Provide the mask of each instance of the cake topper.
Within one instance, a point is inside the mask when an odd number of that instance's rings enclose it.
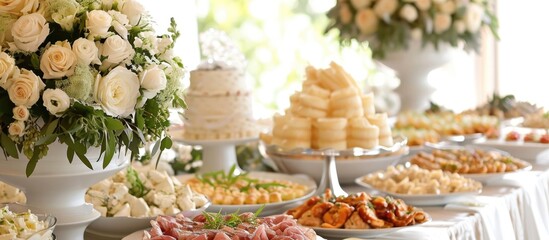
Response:
[[[225,32],[213,29],[210,29],[200,34],[200,42],[202,54],[206,59],[197,67],[200,69],[244,69],[246,65],[246,59],[236,45]]]

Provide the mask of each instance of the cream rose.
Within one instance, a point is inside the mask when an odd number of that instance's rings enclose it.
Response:
[[[143,6],[138,1],[134,0],[127,0],[125,1],[124,1],[121,8],[121,12],[127,16],[129,20],[129,23],[133,26],[137,25],[141,19],[143,14],[145,10]]]
[[[348,24],[352,22],[352,13],[348,5],[344,3],[340,5],[339,10],[339,16],[341,23],[346,24]]]
[[[67,76],[71,76],[74,72],[77,63],[77,59],[75,54],[72,50],[70,44],[66,41],[62,42],[58,42],[54,45],[50,46],[42,55],[40,61],[40,68],[44,74],[43,79],[58,79]]]
[[[33,106],[38,100],[40,95],[40,91],[44,89],[45,85],[40,78],[31,71],[24,69],[22,69],[20,73],[16,72],[10,81],[11,81],[7,90],[10,100],[17,106],[21,105],[29,108]]]
[[[106,11],[98,10],[93,10],[89,12],[87,12],[86,27],[87,31],[88,30],[90,35],[93,37],[106,37],[108,33],[108,31],[111,26],[112,22],[112,18]]]
[[[95,82],[94,97],[95,101],[100,104],[108,115],[115,117],[127,117],[133,114],[137,99],[140,95],[139,90],[140,84],[137,75],[124,67],[118,66],[110,71],[106,76],[102,77],[99,74]]]
[[[0,1],[0,13],[6,13],[16,15],[16,16],[20,16],[25,14],[32,13],[36,12],[39,6],[39,0],[4,0]]]
[[[376,32],[378,27],[379,21],[375,13],[372,9],[367,8],[365,9],[359,10],[356,16],[355,21],[356,24],[361,34],[365,35],[369,35]]]
[[[154,97],[162,90],[166,88],[167,81],[166,76],[163,70],[158,67],[160,66],[154,65],[150,65],[146,70],[142,71],[139,75],[141,86],[144,90],[143,94],[144,98],[150,99]]]
[[[456,9],[456,5],[455,5],[454,1],[449,1],[439,4],[437,4],[437,9],[441,12],[446,14],[450,14],[450,15],[454,13]]]
[[[122,62],[131,57],[135,53],[130,43],[117,35],[112,36],[108,37],[102,46],[101,53],[102,56],[107,57],[104,61],[105,66],[117,65]]]
[[[418,13],[415,7],[410,4],[406,4],[400,9],[399,13],[400,17],[404,19],[409,22],[412,22],[416,20],[418,16]]]
[[[46,89],[43,94],[43,104],[50,113],[55,116],[60,117],[64,111],[66,111],[70,106],[70,99],[69,97],[63,90],[59,89]]]
[[[434,29],[435,33],[441,33],[449,29],[452,23],[451,16],[447,14],[441,13],[437,13],[436,15],[435,13],[434,24]]]
[[[28,108],[24,106],[17,106],[12,109],[13,114],[13,117],[15,120],[24,121],[28,120],[30,114]]]
[[[117,11],[111,10],[107,12],[111,15],[112,19],[112,25],[116,33],[122,37],[122,38],[127,40],[128,35],[128,31],[127,27],[129,27],[129,21],[126,15],[123,14]]]
[[[374,8],[374,10],[376,14],[379,18],[385,19],[386,18],[390,18],[390,15],[394,13],[397,9],[398,5],[398,0],[379,0],[375,3]]]
[[[37,13],[33,13],[26,15],[22,16],[17,20],[16,20],[11,29],[11,33],[13,37],[15,46],[20,50],[29,52],[33,52],[37,51],[39,47],[45,40],[49,33],[49,25],[46,20],[41,14]]]
[[[369,7],[372,1],[373,0],[351,0],[351,5],[357,10],[362,8]]]
[[[22,121],[15,121],[11,123],[10,124],[8,128],[8,133],[12,136],[19,136],[19,137],[23,136],[25,128],[25,123]]]
[[[12,77],[15,67],[15,59],[8,54],[4,52],[0,52],[0,87],[4,88],[4,90],[7,86],[7,84],[8,78]]]
[[[76,57],[78,63],[84,65],[88,65],[92,63],[97,65],[101,64],[99,57],[99,50],[96,45],[95,42],[84,38],[80,38],[76,40],[75,40],[72,47],[72,50]]]
[[[415,3],[415,4],[419,10],[423,11],[427,11],[431,6],[431,0],[416,0]]]
[[[478,4],[474,3],[471,3],[467,8],[464,18],[466,26],[466,29],[470,32],[477,32],[481,26],[482,20],[484,16],[484,10],[482,6]]]

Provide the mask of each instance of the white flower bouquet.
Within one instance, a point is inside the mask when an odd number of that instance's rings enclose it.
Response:
[[[488,27],[497,39],[498,20],[492,12],[489,0],[338,0],[336,5],[327,13],[331,23],[326,27],[326,33],[335,28],[339,30],[339,39],[342,44],[346,44],[354,39],[361,42],[368,41],[374,58],[384,58],[386,53],[399,50],[407,49],[409,42],[413,40],[422,42],[423,46],[427,44],[433,44],[436,50],[443,42],[455,47],[463,45],[463,49],[479,51],[481,31],[483,27]]]
[[[125,146],[135,156],[144,142],[156,141],[158,145],[153,149],[160,150],[170,148],[172,143],[165,130],[170,126],[168,108],[185,106],[183,100],[178,96],[184,71],[180,59],[173,56],[174,41],[180,36],[173,18],[167,34],[157,35],[152,28],[150,18],[137,0],[9,0],[0,2],[0,146],[5,156],[16,158],[22,153],[30,160],[27,166],[27,175],[32,174],[37,162],[47,154],[49,145],[57,141],[68,146],[67,158],[71,162],[75,155],[91,169],[90,159],[85,156],[88,149],[93,147],[100,148],[104,167],[108,165],[116,151]]]

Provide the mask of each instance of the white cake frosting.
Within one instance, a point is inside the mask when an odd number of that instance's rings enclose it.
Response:
[[[244,75],[242,71],[234,69],[222,69],[208,70],[200,69],[191,71],[190,80],[190,85],[185,95],[185,99],[187,106],[184,116],[185,131],[184,135],[185,139],[194,140],[238,139],[257,136],[258,132],[256,124],[253,118],[252,105],[252,92],[247,87]]]

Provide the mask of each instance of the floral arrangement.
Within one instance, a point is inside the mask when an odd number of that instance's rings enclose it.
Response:
[[[184,101],[178,96],[184,71],[182,61],[173,55],[174,41],[180,36],[173,18],[167,34],[157,36],[151,25],[152,21],[141,4],[136,0],[11,0],[0,2],[0,118],[0,146],[5,156],[16,158],[23,154],[30,160],[27,165],[27,176],[31,175],[38,161],[47,154],[49,145],[57,141],[67,145],[67,157],[71,163],[75,155],[91,169],[90,161],[85,154],[89,148],[100,148],[103,166],[107,166],[116,152],[126,148],[135,158],[144,142],[156,142],[155,151],[171,148],[172,142],[165,130],[170,126],[168,107],[184,107]]]
[[[338,0],[336,5],[327,13],[331,23],[326,27],[326,33],[335,28],[339,30],[339,41],[344,44],[354,39],[360,42],[368,41],[374,58],[384,58],[387,52],[407,49],[410,41],[421,41],[423,46],[430,43],[437,49],[441,44],[446,43],[457,48],[461,43],[466,51],[472,50],[479,51],[481,31],[483,27],[488,27],[497,39],[498,20],[492,12],[489,0]]]

